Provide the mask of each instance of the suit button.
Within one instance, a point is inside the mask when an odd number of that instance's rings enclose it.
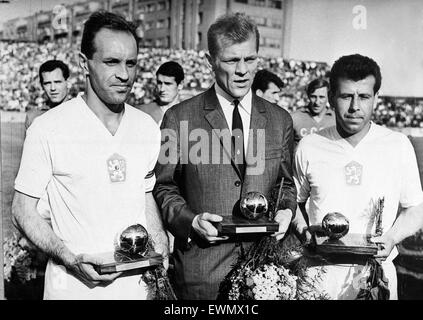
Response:
[[[234,184],[237,188],[238,187],[241,185],[241,182],[237,180]]]

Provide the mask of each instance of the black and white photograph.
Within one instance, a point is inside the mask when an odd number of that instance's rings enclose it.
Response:
[[[253,317],[272,315],[262,303],[272,301],[271,307],[277,309],[281,300],[423,300],[423,9],[422,0],[0,0],[0,213],[0,237],[2,241],[0,260],[0,300],[129,300],[160,301],[153,310],[161,318],[216,318],[233,315]]]

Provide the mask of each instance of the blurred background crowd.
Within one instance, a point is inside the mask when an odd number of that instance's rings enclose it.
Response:
[[[24,112],[34,108],[42,108],[44,101],[43,92],[39,83],[38,74],[39,66],[46,60],[55,58],[63,61],[68,64],[71,72],[70,80],[71,86],[70,94],[73,98],[83,89],[84,83],[83,74],[79,72],[78,43],[71,44],[65,38],[58,41],[41,44],[22,42],[0,42],[0,106],[1,110],[7,110]],[[138,73],[129,102],[133,105],[139,105],[151,102],[154,98],[155,78],[156,69],[163,63],[170,60],[176,61],[183,66],[185,74],[184,88],[182,92],[182,99],[186,99],[207,89],[213,82],[213,75],[207,64],[204,51],[144,48],[140,50],[138,57]],[[266,69],[275,73],[281,78],[284,84],[278,104],[290,112],[308,104],[305,88],[310,81],[316,78],[327,78],[330,67],[327,63],[308,61],[289,60],[279,57],[277,58],[261,58],[259,68]],[[374,121],[379,124],[396,128],[411,127],[423,128],[423,99],[380,96],[374,115]]]

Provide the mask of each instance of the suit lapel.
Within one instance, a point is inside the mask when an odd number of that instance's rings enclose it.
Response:
[[[255,94],[253,94],[252,105],[252,109],[251,114],[249,138],[248,140],[247,155],[246,161],[248,167],[249,159],[248,155],[253,155],[257,153],[257,137],[258,129],[265,129],[267,121],[267,118],[265,117],[266,109],[264,105],[258,98]]]
[[[246,156],[246,162],[247,166],[245,175],[245,179],[243,183],[242,194],[249,190],[250,192],[249,184],[254,182],[253,176],[249,175],[249,166],[257,165],[252,161],[257,161],[257,159],[253,159],[252,156],[257,156],[258,152],[257,150],[259,141],[258,138],[258,130],[265,130],[267,122],[266,111],[265,105],[264,105],[253,92],[252,107],[250,125],[250,133],[248,141],[248,146]]]
[[[229,128],[216,94],[214,86],[206,92],[204,99],[204,103],[203,106],[205,114],[205,118],[213,129],[224,130],[229,130]],[[222,147],[223,151],[228,159],[231,159],[231,163],[237,174],[241,180],[243,179],[242,175],[232,156],[231,151],[231,143],[224,143],[223,139],[219,138],[220,143]]]

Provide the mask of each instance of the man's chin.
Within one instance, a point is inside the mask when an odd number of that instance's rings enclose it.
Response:
[[[160,105],[166,105],[170,103],[171,101],[169,99],[165,99],[159,98],[158,100]]]
[[[55,99],[53,100],[49,100],[48,104],[52,106],[56,106],[64,102],[65,99],[59,100]]]
[[[248,87],[244,87],[246,88],[236,88],[232,89],[230,93],[233,98],[238,98],[236,99],[242,98],[247,94],[250,88]]]
[[[118,103],[124,103],[129,98],[130,92],[121,92],[123,93],[118,93],[112,96],[111,98]]]
[[[114,105],[117,106],[124,104],[127,100],[128,99],[128,95],[123,95],[125,96],[115,96],[108,98],[110,99],[104,100],[104,103],[110,106]]]
[[[311,108],[310,110],[313,115],[318,115],[322,113],[323,109],[319,109]]]
[[[351,124],[345,125],[344,123],[343,130],[343,131],[349,135],[349,136],[354,135],[362,131],[363,130],[363,126],[360,124]]]

